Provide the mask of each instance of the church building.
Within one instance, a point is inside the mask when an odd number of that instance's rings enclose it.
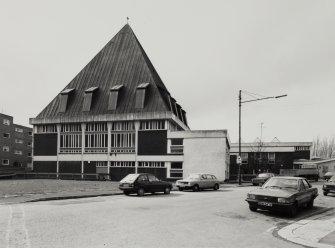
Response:
[[[171,96],[139,42],[130,26],[126,24],[54,99],[35,118],[31,118],[30,122],[33,126],[33,170],[37,173],[53,173],[61,178],[68,174],[75,174],[80,178],[86,178],[90,175],[103,174],[112,180],[119,180],[130,173],[139,173],[146,172],[154,174],[162,179],[179,179],[191,173],[199,172],[216,174],[222,181],[229,177],[229,138],[226,130],[206,131],[191,131],[188,124],[186,112],[178,102]]]

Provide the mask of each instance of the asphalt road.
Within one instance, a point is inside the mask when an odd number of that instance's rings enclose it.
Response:
[[[335,203],[335,197],[318,197],[315,203],[316,207],[312,210],[304,210],[294,220],[282,214],[272,214],[265,212],[250,212],[244,199],[246,195],[253,187],[223,187],[219,191],[185,192],[173,192],[169,195],[159,194],[153,195],[149,194],[143,197],[120,195],[116,196],[19,204],[5,205],[0,206],[0,246],[5,248],[14,247],[136,247],[274,247],[302,247],[276,237],[272,233],[276,228],[295,221]]]

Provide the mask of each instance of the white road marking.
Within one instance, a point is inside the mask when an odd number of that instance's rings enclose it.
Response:
[[[7,227],[6,238],[6,246],[7,248],[18,247],[27,248],[31,248],[31,246],[28,231],[26,227],[25,214],[25,213],[24,209],[22,205],[11,205],[9,206],[10,210],[10,214]]]

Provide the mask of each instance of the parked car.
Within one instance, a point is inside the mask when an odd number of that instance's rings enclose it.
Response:
[[[306,206],[308,208],[312,208],[314,204],[314,199],[318,196],[318,192],[317,188],[313,188],[311,184],[304,178],[300,177],[271,177],[262,187],[248,193],[246,201],[248,202],[250,211],[255,211],[259,209],[274,211],[284,211],[288,212],[293,218],[297,213],[298,208],[302,206]]]
[[[328,172],[326,173],[325,174],[323,178],[326,180],[329,180],[331,177],[335,175],[335,172]]]
[[[194,191],[198,191],[202,189],[211,189],[218,190],[220,186],[219,187],[220,183],[219,180],[213,175],[209,174],[195,173],[196,174],[191,174],[186,178],[179,180],[176,181],[176,185],[180,191],[191,189]]]
[[[335,175],[333,175],[323,186],[323,193],[326,197],[328,194],[329,193],[335,193]]]
[[[272,173],[260,173],[258,176],[252,179],[252,183],[255,187],[257,185],[261,185],[263,184],[270,178],[274,176],[274,174]]]
[[[119,188],[119,189],[123,191],[125,195],[128,195],[132,193],[136,193],[140,196],[142,196],[146,193],[151,193],[162,192],[165,194],[170,194],[171,188],[172,190],[172,185],[170,182],[166,182],[159,179],[155,176],[151,174],[143,173],[139,174],[129,174],[124,178],[120,181]]]

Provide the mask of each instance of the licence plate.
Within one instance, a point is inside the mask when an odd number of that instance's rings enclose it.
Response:
[[[266,206],[271,207],[272,207],[272,203],[263,202],[259,202],[258,205]]]

